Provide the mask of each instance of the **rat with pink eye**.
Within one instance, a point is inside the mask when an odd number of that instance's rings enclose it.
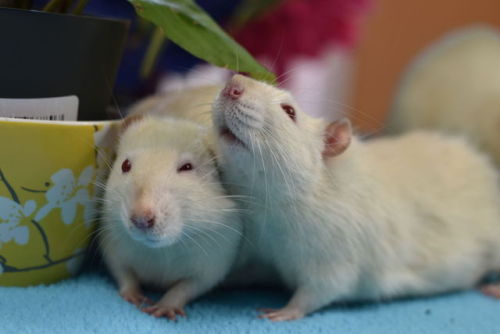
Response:
[[[245,268],[272,268],[293,294],[287,305],[278,310],[264,309],[261,317],[277,321],[296,319],[337,301],[371,300],[433,294],[473,287],[486,273],[500,269],[500,195],[498,175],[486,157],[476,151],[461,138],[453,138],[427,132],[416,132],[393,138],[378,139],[364,142],[352,135],[349,121],[345,118],[329,124],[303,113],[288,92],[237,74],[230,80],[214,102],[213,117],[220,153],[219,161],[223,179],[230,193],[250,197],[249,201],[240,204],[244,209],[245,234],[238,269],[245,276]]]
[[[175,319],[177,315],[184,315],[184,305],[214,287],[225,277],[234,261],[241,240],[241,223],[235,204],[222,188],[210,142],[206,135],[207,129],[189,121],[177,119],[136,116],[123,122],[124,127],[117,149],[117,157],[106,184],[104,199],[101,247],[106,264],[118,284],[121,297],[138,306],[148,301],[141,292],[141,284],[168,290],[158,303],[141,309],[154,316]]]

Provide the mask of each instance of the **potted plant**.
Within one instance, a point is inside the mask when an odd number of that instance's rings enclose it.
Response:
[[[2,74],[0,81],[0,99],[11,99],[54,98],[73,96],[78,105],[78,120],[93,120],[105,118],[104,112],[109,100],[122,51],[126,38],[128,23],[125,21],[43,11],[35,11],[12,8],[0,8],[0,42],[3,50],[9,51],[0,53],[0,70]],[[26,110],[18,117],[36,117],[34,111]],[[0,116],[16,116],[7,114],[5,104]],[[57,119],[68,119],[68,115],[53,115]]]

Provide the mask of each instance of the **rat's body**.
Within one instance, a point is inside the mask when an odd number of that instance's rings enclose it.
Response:
[[[205,136],[206,129],[188,121],[164,118],[160,119],[147,117],[132,119],[120,140],[116,160],[106,185],[102,237],[101,243],[105,260],[112,274],[118,282],[120,293],[125,299],[137,305],[141,304],[145,299],[140,290],[140,284],[145,284],[168,290],[164,297],[156,304],[143,310],[154,315],[175,318],[176,314],[184,314],[183,308],[186,303],[211,289],[225,277],[234,261],[239,245],[241,234],[241,225],[234,203],[225,193],[219,181],[214,159]]]
[[[132,116],[141,115],[150,115],[163,117],[166,116],[187,119],[206,126],[211,126],[211,106],[221,87],[214,85],[207,85],[166,93],[153,95],[141,100],[130,107],[127,114]]]
[[[275,267],[283,282],[295,292],[288,305],[279,311],[267,310],[264,316],[273,320],[285,320],[297,318],[335,301],[385,298],[436,293],[472,287],[487,271],[500,269],[500,195],[497,175],[487,159],[473,150],[463,141],[423,132],[392,139],[384,139],[365,143],[351,137],[349,122],[341,121],[328,125],[299,111],[289,93],[241,76],[234,76],[214,104],[214,122],[218,130],[223,175],[232,193],[251,196],[251,203],[245,204],[245,235],[248,240],[243,247],[242,261],[250,266]]]

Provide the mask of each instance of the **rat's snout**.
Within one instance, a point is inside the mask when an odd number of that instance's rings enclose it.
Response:
[[[243,94],[244,92],[244,88],[239,84],[232,80],[228,82],[228,83],[225,87],[222,92],[223,96],[236,100],[240,98]]]
[[[130,215],[130,220],[134,226],[141,230],[146,230],[151,228],[155,225],[156,217],[153,211],[149,209],[142,209],[137,210],[137,209]]]

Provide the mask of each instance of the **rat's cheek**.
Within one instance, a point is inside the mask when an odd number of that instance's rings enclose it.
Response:
[[[165,221],[162,225],[158,227],[157,235],[167,243],[172,244],[179,240],[186,231],[186,227],[184,222],[179,219],[170,219]]]
[[[161,212],[162,216],[162,220],[164,220],[165,224],[165,229],[170,231],[174,231],[182,229],[182,221],[185,220],[185,212],[189,212],[191,203],[181,198],[176,197],[175,199],[170,200],[166,209]]]
[[[225,122],[224,115],[221,109],[216,107],[215,109],[214,107],[213,118],[214,125],[218,127],[219,128],[223,126]]]

